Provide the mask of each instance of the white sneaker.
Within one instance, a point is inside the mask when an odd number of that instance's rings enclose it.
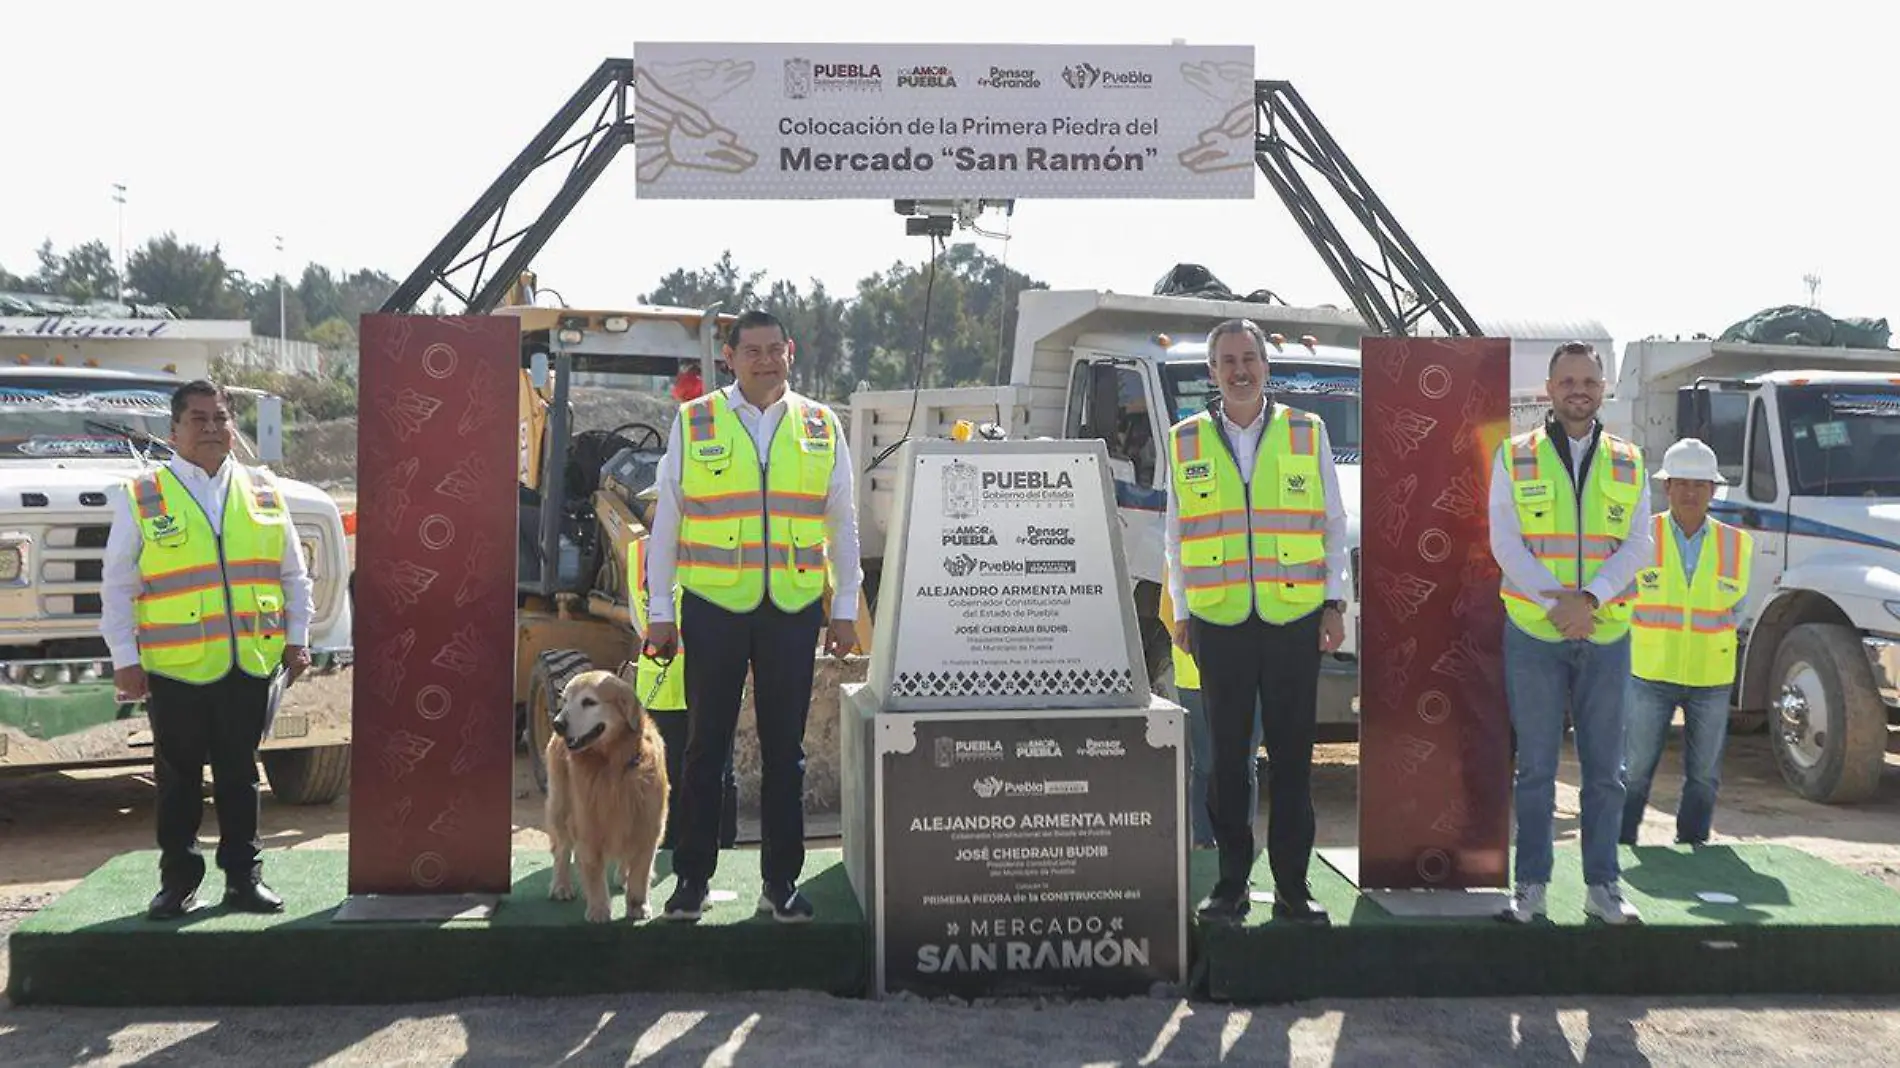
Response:
[[[1546,898],[1546,885],[1541,883],[1518,885],[1513,895],[1512,904],[1497,915],[1502,921],[1522,924],[1531,922],[1535,917],[1543,917],[1547,915]]]
[[[1586,895],[1585,909],[1586,915],[1598,918],[1609,924],[1618,925],[1642,922],[1637,909],[1623,898],[1618,884],[1589,885]]]

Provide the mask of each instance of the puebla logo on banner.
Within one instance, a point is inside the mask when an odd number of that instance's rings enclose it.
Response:
[[[1174,199],[1250,199],[1253,195],[1256,118],[1252,46],[1155,46],[926,44],[786,44],[661,42],[635,44],[636,197],[659,199],[1161,198]]]

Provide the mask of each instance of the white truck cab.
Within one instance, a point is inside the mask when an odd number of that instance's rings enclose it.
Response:
[[[170,457],[171,394],[186,379],[166,372],[53,366],[0,366],[0,771],[81,767],[150,760],[150,735],[140,708],[116,701],[110,661],[100,629],[100,592],[112,488]],[[316,601],[309,647],[317,673],[328,673],[351,662],[350,555],[337,503],[313,485],[278,477],[314,580]],[[321,802],[333,799],[346,781],[349,734],[348,700],[313,702],[293,713],[281,710],[262,749],[274,794],[290,802]],[[252,441],[241,433],[233,459],[256,466],[261,460]]]
[[[1706,342],[1637,342],[1626,351],[1616,405],[1605,404],[1605,425],[1637,439],[1653,472],[1667,446],[1680,437],[1697,436],[1715,448],[1727,486],[1719,488],[1712,514],[1751,533],[1755,543],[1735,707],[1765,714],[1778,764],[1791,786],[1808,799],[1839,804],[1867,799],[1878,786],[1892,725],[1900,724],[1900,352]]]

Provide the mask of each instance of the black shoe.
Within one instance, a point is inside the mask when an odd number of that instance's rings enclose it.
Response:
[[[153,920],[162,920],[179,918],[198,907],[195,887],[165,887],[151,900],[146,917]]]
[[[676,877],[676,889],[667,902],[663,916],[668,920],[697,921],[701,916],[709,898],[709,887],[705,881]]]
[[[1330,924],[1330,918],[1326,909],[1310,897],[1304,896],[1292,899],[1286,899],[1276,895],[1272,910],[1274,917],[1298,923],[1326,926]]]
[[[1197,906],[1197,916],[1204,921],[1220,923],[1237,923],[1244,919],[1251,907],[1250,888],[1245,884],[1222,885],[1218,883],[1212,893]]]
[[[276,913],[284,911],[283,899],[260,880],[228,884],[223,899],[224,907],[236,911],[258,913]]]
[[[808,900],[791,884],[774,884],[768,883],[763,886],[757,909],[760,914],[770,912],[777,921],[784,923],[799,923],[808,922],[813,918],[814,910]]]

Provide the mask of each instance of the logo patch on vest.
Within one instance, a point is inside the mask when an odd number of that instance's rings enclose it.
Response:
[[[1547,481],[1519,483],[1516,488],[1516,499],[1522,502],[1534,502],[1549,499],[1552,489]]]
[[[1638,573],[1639,586],[1646,591],[1656,591],[1661,589],[1661,574],[1660,569],[1646,569]]]
[[[1737,593],[1742,589],[1739,583],[1728,578],[1718,577],[1718,588],[1725,593]]]
[[[1308,482],[1306,476],[1298,474],[1291,474],[1285,477],[1285,489],[1290,494],[1305,494],[1308,490]]]
[[[1211,478],[1213,473],[1211,463],[1204,461],[1184,465],[1183,470],[1183,480],[1190,482],[1201,481]]]
[[[700,446],[695,449],[695,456],[699,459],[714,459],[726,456],[727,450],[723,444],[708,444]]]
[[[1620,503],[1610,502],[1607,507],[1608,521],[1619,524],[1627,521],[1627,508]]]

